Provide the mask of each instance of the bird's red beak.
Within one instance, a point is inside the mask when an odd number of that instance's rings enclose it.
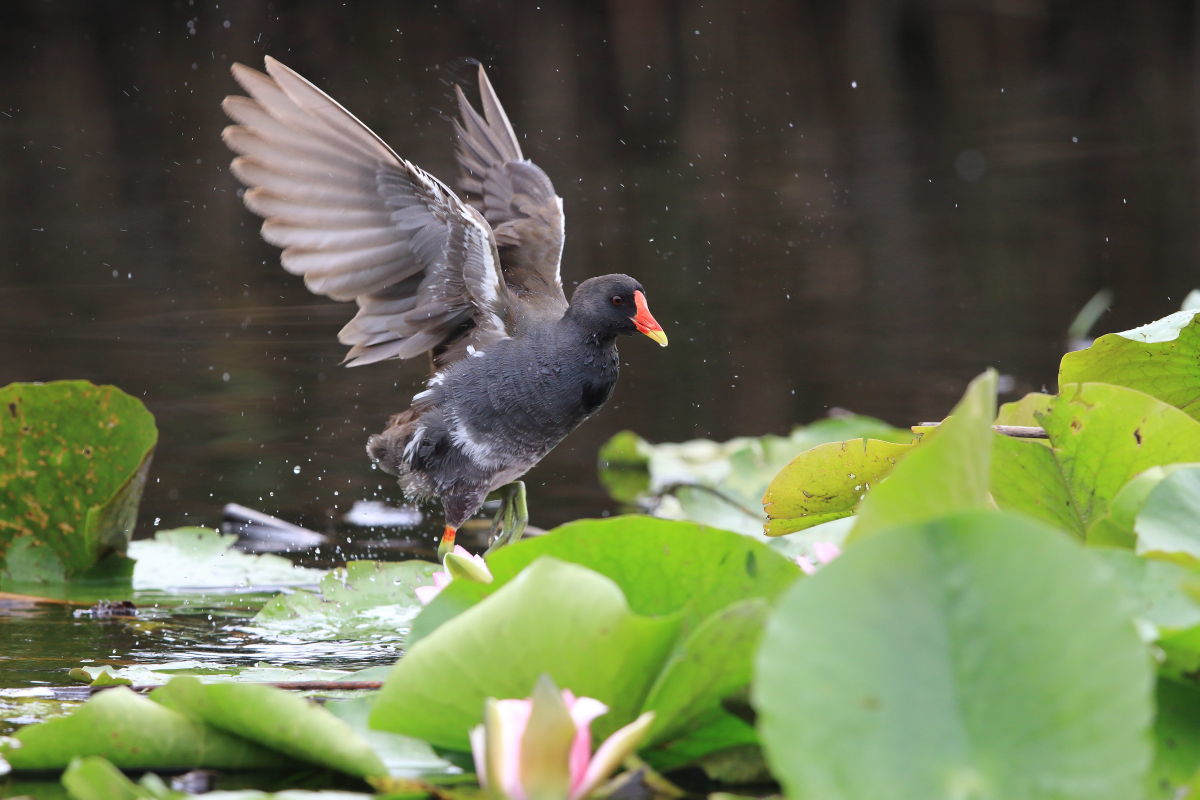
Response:
[[[636,313],[633,319],[636,329],[655,341],[661,346],[665,347],[669,344],[666,334],[650,312],[644,294],[639,290],[634,290],[634,297]]]

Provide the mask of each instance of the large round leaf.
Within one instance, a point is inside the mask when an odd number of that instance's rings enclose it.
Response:
[[[415,642],[458,613],[501,588],[536,559],[547,556],[585,566],[611,579],[623,592],[632,610],[641,615],[660,615],[683,611],[683,627],[689,628],[710,614],[739,600],[754,597],[774,598],[800,574],[797,565],[765,544],[745,536],[690,522],[664,520],[641,516],[624,516],[600,520],[581,520],[563,525],[547,534],[507,546],[486,557],[495,581],[488,585],[455,580],[414,620],[409,642]]]
[[[1122,385],[1148,393],[1200,420],[1200,371],[1196,368],[1200,359],[1200,315],[1194,310],[1182,310],[1152,323],[1132,330],[1101,336],[1087,349],[1066,354],[1061,361],[1059,377],[1060,388],[1072,383],[1098,382]]]
[[[752,695],[768,760],[790,797],[829,800],[959,798],[1121,800],[1139,796],[1149,762],[1148,729],[1151,716],[1152,667],[1127,613],[1120,592],[1105,571],[1061,533],[1026,518],[991,512],[968,512],[880,533],[855,545],[809,580],[798,581],[780,600],[763,636]]]
[[[179,677],[153,692],[151,698],[162,705],[213,728],[285,754],[298,760],[321,765],[355,776],[379,776],[387,774],[386,767],[364,738],[355,733],[349,725],[321,706],[302,697],[270,686],[232,683],[205,684],[195,678]]]
[[[60,580],[85,571],[110,554],[122,552],[128,544],[158,433],[153,418],[140,401],[111,386],[96,386],[85,381],[61,381],[43,384],[14,383],[0,389],[0,560],[7,575],[19,581]]]
[[[103,756],[119,767],[133,769],[277,767],[288,765],[288,759],[241,737],[221,731],[124,688],[120,687],[101,692],[69,715],[20,729],[12,740],[0,741],[0,754],[19,770],[64,769],[74,758],[92,755]]]
[[[1068,385],[1049,405],[1048,410],[1037,415],[1046,431],[1050,447],[1031,441],[997,436],[994,443],[991,473],[991,491],[998,505],[1040,518],[1084,537],[1092,525],[1106,518],[1112,501],[1130,478],[1152,467],[1177,462],[1200,462],[1200,422],[1150,395],[1125,387],[1099,383]]]
[[[678,634],[680,614],[654,618],[634,614],[618,586],[609,578],[578,565],[543,556],[488,598],[451,619],[412,646],[390,672],[369,719],[374,728],[423,739],[437,746],[466,751],[469,729],[481,721],[485,699],[527,697],[541,674],[548,674],[560,687],[606,702],[610,710],[593,725],[600,737],[635,719],[651,685],[666,660]]]
[[[873,439],[855,439],[818,445],[800,454],[785,466],[773,479],[762,497],[762,504],[767,517],[764,530],[767,535],[776,536],[803,530],[852,515],[862,499],[875,483],[888,475],[900,460],[918,445],[907,443],[903,444]]]
[[[1200,465],[1179,465],[1176,469],[1167,471],[1165,477],[1149,491],[1145,503],[1136,519],[1137,546],[1139,552],[1158,552],[1175,554],[1193,564],[1200,559]]]

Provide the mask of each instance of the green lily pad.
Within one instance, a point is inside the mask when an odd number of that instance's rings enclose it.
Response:
[[[859,800],[866,798],[947,798],[1051,800],[1124,800],[1141,795],[1150,762],[1153,674],[1149,657],[1127,615],[1124,599],[1109,575],[1062,533],[1020,515],[973,511],[878,533],[848,548],[843,556],[787,590],[770,618],[758,656],[752,696],[768,761],[789,797]]]
[[[1194,418],[1200,419],[1200,354],[1200,315],[1194,310],[1183,310],[1144,326],[1123,332],[1100,336],[1088,349],[1066,354],[1061,361],[1059,375],[1060,390],[1070,384],[1092,382],[1115,384],[1132,388],[1151,395],[1168,404],[1177,407]]]
[[[1018,400],[1003,404],[999,407],[995,421],[995,425],[1005,425],[1039,427],[1041,424],[1038,415],[1045,412],[1055,396],[1042,393],[1030,393]]]
[[[800,454],[783,468],[771,482],[761,500],[767,517],[765,528],[766,535],[775,536],[795,532],[852,515],[871,487],[892,471],[900,459],[916,446],[871,439],[857,439],[819,445]]]
[[[416,642],[447,620],[495,592],[542,555],[586,566],[617,583],[634,613],[653,616],[683,612],[682,623],[686,629],[733,602],[753,597],[773,598],[801,574],[795,563],[762,543],[737,534],[694,523],[662,520],[643,516],[626,516],[595,520],[581,520],[563,525],[546,534],[505,547],[487,556],[487,562],[495,580],[489,584],[453,580],[414,621],[409,643]]]
[[[547,673],[560,687],[604,701],[611,709],[594,724],[598,738],[635,719],[649,689],[674,645],[680,623],[678,614],[654,619],[634,614],[618,586],[607,577],[575,564],[543,556],[478,604],[457,615],[414,644],[395,665],[377,699],[369,721],[374,728],[420,738],[437,746],[462,751],[469,750],[468,730],[481,722],[485,698],[528,697],[539,676]]]
[[[1200,769],[1200,690],[1193,684],[1183,684],[1172,680],[1160,679],[1157,686],[1156,701],[1157,713],[1154,726],[1155,752],[1147,793],[1150,798],[1169,800],[1193,796],[1186,791]]]
[[[1088,544],[1103,547],[1120,547],[1130,549],[1136,548],[1136,518],[1150,492],[1170,471],[1181,465],[1165,465],[1150,468],[1128,480],[1089,525],[1085,537]]]
[[[651,492],[651,480],[649,472],[651,444],[631,430],[623,430],[611,437],[598,451],[600,482],[613,499],[628,505],[633,505]]]
[[[1129,388],[1107,384],[1089,383],[1067,386],[1039,418],[1048,435],[1049,447],[1004,436],[995,436],[990,485],[994,499],[1001,507],[1021,511],[1084,537],[1091,525],[1107,516],[1111,502],[1128,480],[1149,468],[1170,463],[1200,461],[1200,423],[1183,412],[1147,394]]]
[[[441,567],[421,560],[396,563],[357,561],[331,571],[322,578],[317,592],[299,591],[277,596],[268,602],[252,621],[252,630],[273,635],[285,634],[311,640],[367,639],[382,640],[399,640],[406,636],[411,623],[422,607],[414,592],[415,586],[431,584],[433,572]]]
[[[1127,600],[1129,613],[1138,623],[1144,638],[1149,641],[1185,641],[1195,638],[1195,633],[1200,631],[1200,602],[1185,590],[1187,583],[1195,578],[1192,571],[1173,563],[1140,557],[1127,549],[1097,547],[1089,549],[1089,554],[1113,573]]]
[[[110,555],[123,553],[129,541],[158,435],[153,418],[140,401],[111,386],[96,386],[85,381],[60,381],[46,384],[14,383],[0,389],[0,552],[6,576],[22,581],[59,581],[83,574]]]
[[[136,784],[105,759],[96,756],[74,760],[62,776],[62,782],[69,792],[71,800],[186,800],[200,796],[171,790],[162,779],[152,773],[144,774]],[[377,800],[385,795],[390,800],[397,800],[407,795],[390,793],[379,795],[335,790],[313,791],[292,789],[278,792],[269,792],[248,789],[244,790],[223,790],[202,795],[223,800]],[[427,796],[428,792],[417,792],[407,796],[418,798]]]
[[[1134,523],[1137,536],[1137,548],[1139,553],[1151,552],[1184,556],[1192,565],[1200,561],[1200,464],[1194,465],[1176,465],[1175,469],[1169,470],[1149,491]]]
[[[891,473],[868,493],[858,510],[848,542],[891,526],[916,522],[957,511],[990,507],[988,481],[997,376],[995,370],[989,370],[971,382],[962,398],[945,421],[922,439]]]
[[[196,527],[157,531],[153,539],[134,541],[129,546],[129,555],[136,560],[133,575],[133,587],[138,590],[159,589],[240,588],[250,591],[260,591],[265,588],[314,585],[325,575],[325,571],[297,566],[282,556],[267,554],[260,555],[244,553],[235,549],[236,535],[219,533],[211,529]]]
[[[432,746],[423,740],[369,728],[369,716],[377,697],[376,693],[368,693],[346,700],[332,700],[324,704],[324,708],[344,722],[360,737],[368,743],[372,750],[383,762],[389,775],[394,778],[419,778],[435,780],[449,775],[462,774],[456,766],[436,753]]]
[[[820,420],[794,430],[789,436],[740,437],[721,443],[698,439],[681,443],[651,444],[628,430],[615,435],[600,451],[600,479],[615,499],[628,504],[651,500],[655,515],[671,519],[690,520],[760,538],[764,521],[761,505],[762,494],[778,471],[798,454],[817,445],[857,437],[904,443],[911,441],[912,433],[869,417],[851,415]]]
[[[367,742],[356,734],[346,723],[322,707],[298,695],[268,686],[233,683],[205,684],[194,678],[180,677],[153,692],[152,699],[162,705],[220,731],[235,735],[303,762],[322,765],[347,774],[362,777],[387,775],[386,767]]]
[[[280,767],[288,762],[285,758],[239,737],[220,731],[122,687],[100,692],[68,716],[21,728],[13,735],[18,747],[0,741],[0,754],[17,770],[64,769],[75,757],[102,756],[118,766],[129,769]]]
[[[656,717],[646,740],[657,745],[656,753],[646,755],[660,769],[686,764],[712,751],[714,739],[719,739],[722,749],[758,742],[753,727],[722,708],[721,701],[748,687],[753,669],[753,656],[757,650],[770,604],[761,597],[732,604],[711,615],[679,643],[652,686],[643,705],[643,710],[654,710]]]
[[[144,776],[140,783],[134,783],[109,761],[99,755],[72,759],[60,780],[73,800],[170,800],[187,797],[184,793],[171,791],[158,776],[151,774]]]

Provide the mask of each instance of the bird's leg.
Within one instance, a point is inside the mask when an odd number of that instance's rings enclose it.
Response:
[[[523,534],[528,521],[526,490],[523,481],[517,480],[505,486],[501,505],[493,525],[493,538],[487,552],[489,553],[505,545],[519,540]]]
[[[437,554],[437,558],[440,563],[443,560],[446,554],[453,550],[455,544],[456,532],[456,528],[447,525],[444,529],[443,535],[438,547]]]

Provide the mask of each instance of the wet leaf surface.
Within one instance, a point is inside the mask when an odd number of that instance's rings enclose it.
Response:
[[[139,540],[130,544],[128,552],[136,561],[133,573],[134,589],[187,590],[217,588],[226,591],[242,590],[261,591],[275,587],[312,586],[326,573],[322,570],[299,567],[285,557],[270,554],[256,555],[241,552],[234,548],[237,537],[231,534],[221,534],[211,529],[194,527],[160,531],[151,539]]]
[[[273,636],[284,636],[313,640],[401,641],[405,638],[412,622],[422,607],[414,591],[415,587],[432,584],[432,573],[441,567],[430,562],[414,561],[395,563],[354,561],[323,576],[317,592],[301,591],[279,595],[264,606],[247,629]]]

